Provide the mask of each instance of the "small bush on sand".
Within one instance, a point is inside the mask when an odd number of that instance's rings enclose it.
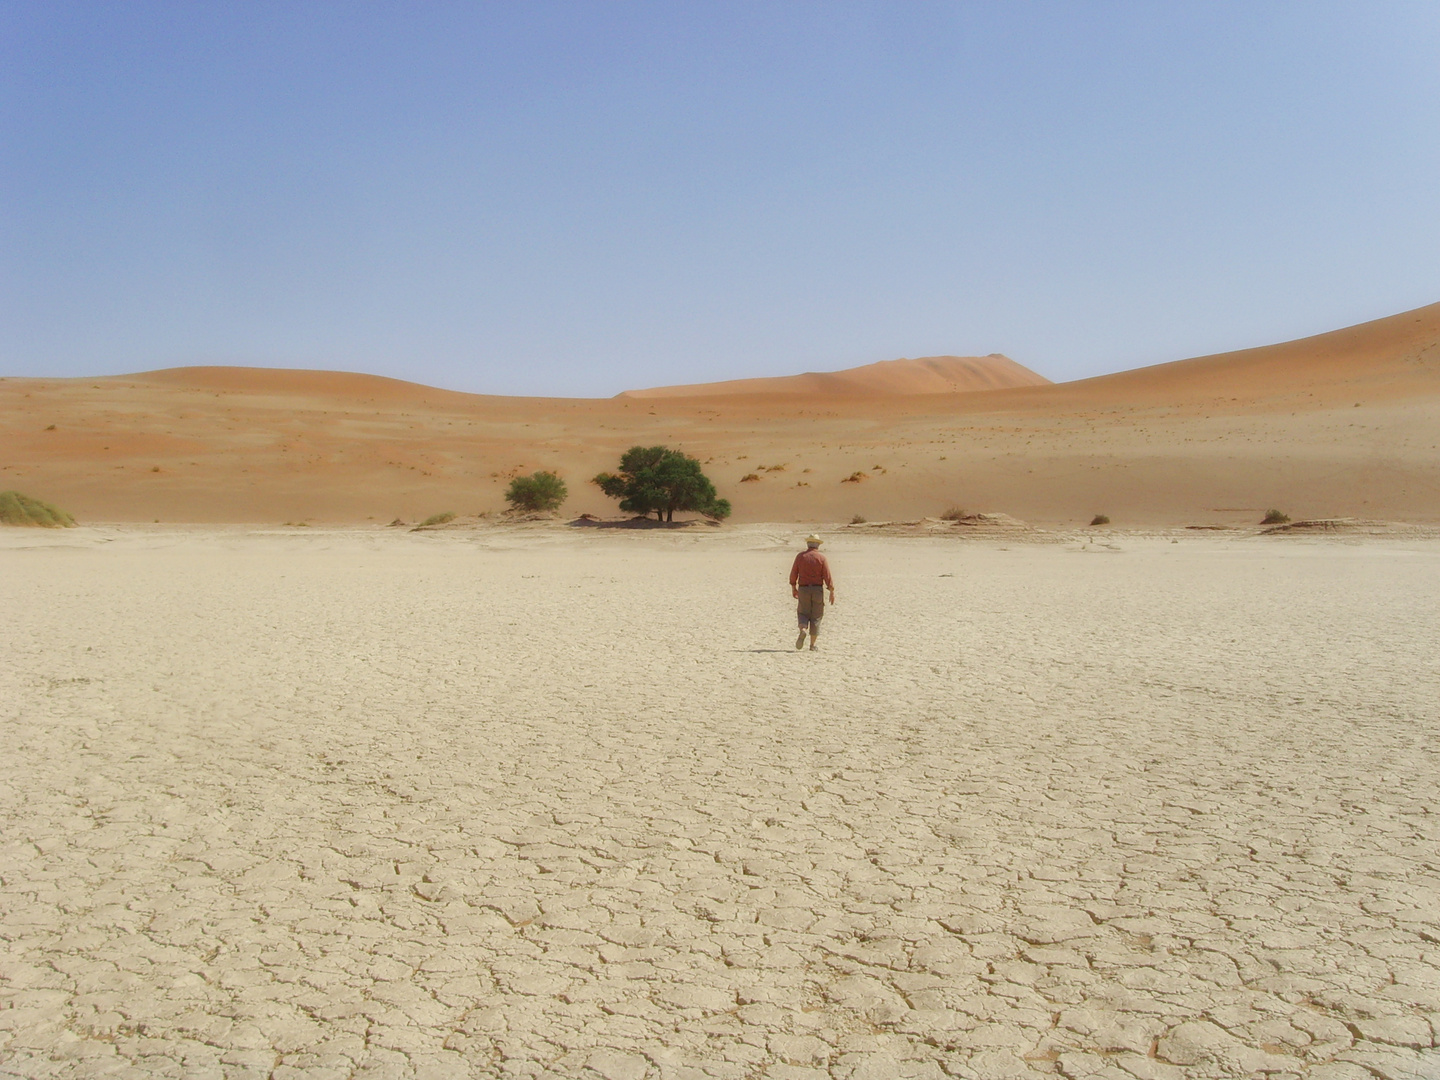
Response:
[[[1101,514],[1096,514],[1089,523],[1092,526],[1101,526],[1110,524],[1111,520],[1107,515]]]
[[[1291,519],[1289,515],[1277,509],[1269,509],[1260,523],[1263,525],[1276,525],[1289,523]]]
[[[454,520],[456,515],[452,512],[443,512],[429,517],[422,522],[419,527],[423,527],[443,524],[448,523]]]
[[[964,519],[967,515],[966,511],[962,508],[958,506],[952,506],[941,515],[941,520],[954,521],[959,521]]]
[[[760,479],[758,475],[752,472],[745,475],[740,479],[739,483],[756,482]]]
[[[531,512],[545,512],[557,510],[566,499],[568,492],[565,482],[555,474],[547,471],[538,471],[530,475],[518,477],[512,480],[505,496],[513,509]]]
[[[867,523],[867,517],[857,514],[852,517],[850,524],[855,525],[863,524]]]
[[[76,522],[71,515],[50,504],[15,491],[0,492],[0,523],[8,525],[59,528],[75,527]]]
[[[856,471],[849,476],[841,480],[841,483],[859,483],[868,479],[868,475],[861,471]]]

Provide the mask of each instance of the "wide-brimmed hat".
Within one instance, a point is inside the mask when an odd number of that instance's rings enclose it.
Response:
[[[805,538],[805,542],[809,545],[818,545],[822,543],[822,539],[819,535],[812,533]]]

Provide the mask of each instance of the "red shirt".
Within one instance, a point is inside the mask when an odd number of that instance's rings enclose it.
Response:
[[[799,585],[825,585],[833,591],[834,587],[826,557],[818,550],[811,547],[796,555],[790,574],[789,582],[792,587]]]

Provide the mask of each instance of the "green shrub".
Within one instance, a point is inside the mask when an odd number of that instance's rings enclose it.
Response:
[[[567,485],[558,475],[547,471],[538,471],[528,476],[516,477],[511,482],[505,496],[513,509],[532,512],[556,511],[564,502],[568,494]]]
[[[606,495],[620,500],[620,510],[643,515],[655,511],[658,520],[671,521],[676,510],[698,512],[714,520],[722,520],[731,514],[730,501],[718,497],[713,483],[705,476],[697,459],[663,446],[648,447],[634,446],[622,456],[618,474],[600,473],[592,480]]]
[[[8,525],[59,528],[73,527],[77,524],[71,515],[50,504],[15,491],[0,492],[0,523]]]
[[[1263,525],[1276,525],[1289,523],[1291,519],[1289,515],[1277,509],[1269,509],[1260,523]]]

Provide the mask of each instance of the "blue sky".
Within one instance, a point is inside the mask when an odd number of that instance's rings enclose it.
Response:
[[[1166,2],[624,3],[66,3],[0,2],[0,374],[88,376],[204,362],[361,370],[476,392],[606,396],[630,387],[845,367],[898,356],[1001,352],[1061,380],[1328,330],[1440,299],[1440,3]]]

